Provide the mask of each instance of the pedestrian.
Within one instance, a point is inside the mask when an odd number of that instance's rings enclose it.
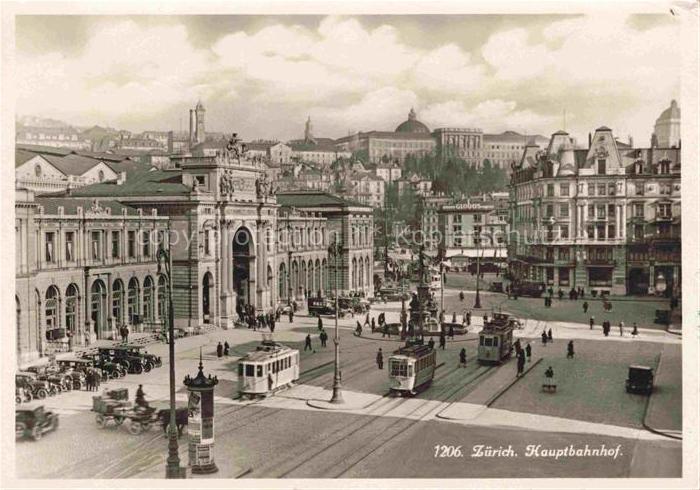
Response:
[[[453,325],[450,325],[449,327],[448,334],[451,340],[455,339],[454,338],[454,329]]]
[[[274,332],[276,325],[274,317],[272,317],[270,323],[270,332],[273,333],[275,333]]]
[[[593,329],[594,323],[595,321],[593,316],[591,316],[589,321],[590,329],[591,330]]]
[[[485,313],[483,316],[483,324],[486,325],[488,321],[488,315]]]
[[[548,339],[546,331],[543,330],[542,334],[541,335],[542,340],[542,344],[546,346],[547,340]]]
[[[574,345],[573,340],[570,340],[567,345],[567,358],[573,358],[574,356]]]
[[[434,341],[432,337],[431,337],[428,343],[428,345],[430,349],[434,349],[435,342]]]
[[[372,316],[371,327],[371,331],[373,334],[376,328],[375,318],[373,317]]]
[[[552,379],[554,376],[554,372],[552,366],[549,366],[545,372],[545,377],[549,379]]]
[[[582,304],[584,314],[587,313],[589,306],[588,302],[586,301],[584,301],[583,306]]]
[[[466,367],[466,349],[464,348],[462,348],[459,354],[460,364],[461,367]]]
[[[216,349],[217,357],[220,358],[222,357],[223,353],[223,346],[221,342],[219,341],[217,346]]]
[[[581,286],[579,293],[579,297],[582,299],[584,299],[585,295],[585,290]]]
[[[382,338],[385,338],[388,332],[388,328],[386,324],[384,324],[382,328]],[[359,323],[358,321],[358,325],[359,327]]]
[[[457,322],[456,313],[457,312],[453,312],[452,318],[452,322],[453,324]]]
[[[124,339],[125,343],[128,343],[129,329],[128,327],[125,327],[125,334]]]
[[[559,288],[558,291],[558,297],[560,301],[563,299],[564,294],[561,288]]]
[[[313,350],[311,342],[311,338],[310,334],[307,334],[305,341],[304,351],[309,350]]]
[[[467,326],[470,326],[471,324],[471,310],[468,310],[466,314],[466,322]]]
[[[145,399],[145,394],[143,390],[143,386],[139,383],[135,396],[135,404],[137,407],[148,408],[148,404],[146,400]]]
[[[632,336],[636,338],[636,337],[639,333],[638,331],[638,327],[636,322],[634,322],[633,325]]]
[[[224,344],[223,352],[224,356],[229,356],[229,351],[230,347],[227,341],[225,341]]]
[[[378,369],[382,370],[383,368],[383,355],[382,350],[380,347],[379,349],[376,356],[376,361],[378,368]]]
[[[547,334],[548,342],[552,342],[553,341],[552,330],[550,327]]]
[[[326,347],[327,335],[325,331],[326,330],[322,330],[319,337],[321,342],[321,346],[324,347]]]
[[[522,351],[518,353],[517,358],[517,375],[518,377],[522,375],[523,375],[524,371],[525,359],[524,353]]]
[[[609,320],[608,322],[607,320],[603,322],[603,332],[606,337],[609,335],[610,325]]]
[[[549,306],[548,302],[548,298],[546,295],[544,298],[544,307],[548,307]]]
[[[93,383],[93,375],[91,370],[87,370],[85,377],[86,384],[86,388],[88,391],[92,391]]]
[[[366,316],[365,322],[364,325],[365,326],[369,327],[370,325],[370,318],[369,311]]]
[[[444,350],[446,345],[446,339],[444,333],[441,332],[439,340],[440,347]]]
[[[622,321],[621,320],[619,324],[619,329],[620,335],[622,338],[624,331],[624,322]]]
[[[460,291],[459,296],[460,302],[463,302],[465,297],[464,292],[462,291]]]
[[[288,314],[289,319],[289,323],[293,323],[294,313],[293,309],[291,307]]]
[[[319,332],[323,330],[323,324],[321,316],[319,314],[317,325],[317,329],[318,327]]]
[[[530,344],[529,341],[525,348],[526,358],[527,356],[527,361],[529,362],[531,361],[531,357],[532,349]]]

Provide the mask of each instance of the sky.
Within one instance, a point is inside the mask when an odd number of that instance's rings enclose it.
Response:
[[[356,131],[393,130],[414,106],[420,120],[430,127],[469,127],[491,132],[510,130],[547,135],[564,128],[583,142],[594,129],[606,124],[621,140],[633,136],[636,144],[648,144],[656,117],[680,94],[680,24],[670,15],[630,15],[608,11],[590,15],[264,16],[260,15],[174,16],[17,16],[16,21],[16,72],[17,114],[50,117],[80,126],[100,125],[135,131],[188,129],[188,112],[200,98],[206,109],[206,130],[239,133],[245,140],[302,138],[306,118],[311,116],[316,136],[337,138]]]

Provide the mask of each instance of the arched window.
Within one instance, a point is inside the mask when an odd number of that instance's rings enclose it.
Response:
[[[158,298],[158,314],[161,321],[165,321],[167,317],[167,290],[168,286],[166,277],[162,273],[158,279],[158,290],[157,294]]]
[[[128,285],[128,302],[127,309],[128,323],[131,325],[140,322],[139,285],[137,278],[131,278]]]
[[[49,340],[54,340],[58,338],[59,320],[58,312],[59,304],[59,294],[58,289],[54,286],[50,286],[47,290],[45,297],[45,322],[46,338]]]
[[[273,273],[272,267],[269,265],[268,264],[267,271],[267,280],[266,284],[269,290],[272,287]]]
[[[65,323],[66,331],[72,335],[76,335],[77,315],[79,310],[78,299],[78,287],[74,284],[70,284],[66,290],[65,309]]]
[[[287,280],[288,280],[287,276],[287,272],[285,263],[281,263],[279,267],[278,284],[278,298],[283,299],[281,298],[286,298],[287,294]]]
[[[150,322],[154,322],[154,311],[155,313],[154,304],[155,297],[154,292],[154,284],[152,279],[149,275],[144,279],[143,292],[143,301],[144,303],[143,314],[145,321]]]
[[[123,283],[119,278],[113,282],[112,289],[112,316],[117,325],[122,325],[124,320],[123,318],[124,308],[124,298],[125,300]]]

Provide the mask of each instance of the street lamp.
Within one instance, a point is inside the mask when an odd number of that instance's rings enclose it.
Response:
[[[338,299],[339,293],[338,281],[339,275],[339,263],[342,252],[342,247],[338,240],[338,236],[336,233],[334,243],[329,246],[328,251],[329,255],[334,258],[335,270],[335,334],[334,338],[335,354],[334,370],[333,393],[330,403],[339,404],[344,403],[341,390],[340,370],[339,359],[338,317],[339,305]]]
[[[169,377],[170,411],[170,419],[168,429],[168,455],[166,465],[166,479],[172,479],[185,478],[185,468],[180,467],[180,462],[177,437],[178,437],[176,418],[175,385],[175,372],[174,331],[174,310],[172,297],[172,257],[169,249],[160,248],[157,256],[158,262],[158,273],[161,273],[164,266],[168,281],[168,330],[169,352]]]
[[[480,228],[479,231],[476,235],[476,244],[477,266],[476,273],[477,277],[476,284],[476,293],[475,298],[474,309],[481,309],[480,292],[480,264],[479,247],[481,239],[480,236]]]

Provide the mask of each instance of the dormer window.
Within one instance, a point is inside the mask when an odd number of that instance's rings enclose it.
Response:
[[[597,162],[597,173],[600,175],[605,175],[606,173],[606,159],[598,159]]]

